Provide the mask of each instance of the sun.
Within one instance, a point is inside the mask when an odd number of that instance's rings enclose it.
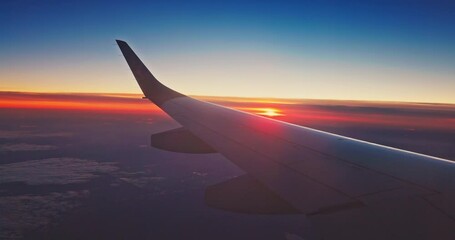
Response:
[[[276,108],[266,107],[267,108],[261,107],[236,107],[236,109],[237,109],[251,113],[267,117],[275,117],[284,116],[285,114],[280,110]]]
[[[272,117],[283,116],[283,115],[280,110],[279,110],[275,108],[257,108],[257,114],[269,117]]]

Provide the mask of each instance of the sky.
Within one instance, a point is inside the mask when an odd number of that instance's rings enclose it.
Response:
[[[0,8],[0,91],[104,93],[141,93],[114,40],[121,39],[128,42],[158,79],[175,90],[191,95],[313,99],[329,99],[455,103],[455,6],[451,1],[323,1],[230,1],[221,3],[212,1],[28,1],[2,1]]]

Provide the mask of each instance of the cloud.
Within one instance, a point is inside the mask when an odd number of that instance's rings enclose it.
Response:
[[[8,152],[27,151],[41,151],[52,150],[57,149],[57,147],[52,145],[41,145],[22,143],[18,143],[20,144],[14,144],[0,145],[0,152]]]
[[[63,132],[43,133],[35,133],[28,131],[18,131],[4,130],[0,130],[0,139],[10,139],[31,138],[36,138],[57,137],[69,137],[73,135],[72,133],[67,132]]]
[[[117,170],[118,168],[114,162],[98,162],[75,158],[48,158],[50,159],[34,160],[0,165],[0,183],[13,182],[24,182],[30,185],[49,184],[65,184],[86,182],[102,174],[109,173]]]
[[[146,187],[148,184],[158,182],[165,180],[165,178],[164,177],[156,176],[150,176],[149,173],[145,172],[128,172],[120,171],[113,174],[118,177],[119,180],[133,185],[140,188]]]
[[[391,105],[393,104],[385,105],[366,105],[361,106],[351,105],[343,105],[312,105],[311,107],[322,110],[333,112],[351,114],[367,114],[401,116],[429,117],[454,118],[455,116],[455,109],[447,107],[441,108],[437,106],[429,105],[424,105],[408,104],[410,105],[399,104]]]
[[[20,138],[29,134],[30,134],[29,132],[25,131],[16,131],[4,130],[0,130],[0,138],[7,139],[11,139]]]
[[[87,190],[82,190],[78,191],[68,191],[59,193],[55,192],[44,195],[24,195],[0,197],[0,208],[2,212],[0,215],[0,239],[19,239],[23,237],[23,232],[39,228],[43,229],[58,218],[65,212],[78,206],[81,204],[81,199],[85,198],[91,193]]]
[[[208,173],[204,173],[195,171],[193,172],[192,173],[192,174],[200,177],[204,177],[208,175]]]
[[[0,220],[0,239],[13,239],[22,238],[24,232],[31,230],[38,229],[45,230],[50,224],[55,223],[62,214],[82,204],[81,200],[89,196],[89,190],[78,190],[76,191],[67,191],[46,193],[38,195],[30,194],[0,197],[0,207],[1,211]],[[81,183],[89,181],[103,174],[107,174],[112,173],[118,170],[116,163],[110,162],[99,162],[82,159],[65,157],[67,158],[51,158],[38,160],[34,160],[0,165],[0,184],[14,182],[23,182],[29,185]],[[26,148],[30,149],[43,148],[43,145],[30,145],[26,145],[19,148],[22,149]]]

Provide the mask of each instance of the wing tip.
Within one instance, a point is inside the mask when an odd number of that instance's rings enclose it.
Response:
[[[124,40],[115,39],[123,55],[129,66],[141,89],[145,96],[153,102],[158,105],[160,105],[166,101],[174,98],[183,96],[185,96],[165,86],[158,81],[139,58],[131,48]]]
[[[119,46],[122,45],[128,45],[126,42],[126,41],[121,40],[117,39],[115,40],[116,42]]]

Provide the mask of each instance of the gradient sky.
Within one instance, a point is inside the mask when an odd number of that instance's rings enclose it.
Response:
[[[319,3],[300,1],[285,2],[243,1],[231,1],[222,4],[209,1],[121,1],[92,2],[42,1],[7,1],[0,4],[0,91],[67,92],[139,93],[139,89],[115,43],[115,39],[127,40],[161,82],[184,93],[195,95],[257,97],[373,100],[455,103],[455,5],[447,1],[402,1],[380,1],[357,3],[346,1],[324,1]]]

